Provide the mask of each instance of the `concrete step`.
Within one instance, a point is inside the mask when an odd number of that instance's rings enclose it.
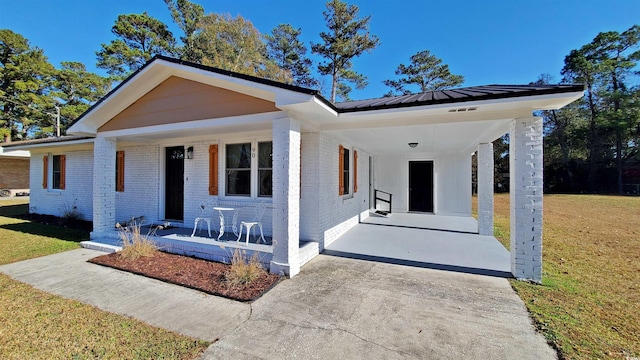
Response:
[[[84,248],[101,251],[109,253],[113,253],[114,252],[119,251],[123,248],[122,247],[98,242],[90,241],[84,241],[79,243]]]

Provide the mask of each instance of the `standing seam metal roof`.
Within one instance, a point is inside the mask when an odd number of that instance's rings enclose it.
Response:
[[[446,90],[432,91],[422,93],[388,97],[364,100],[352,101],[334,104],[339,112],[353,112],[374,110],[394,108],[416,106],[422,106],[472,101],[509,98],[538,95],[543,95],[572,92],[579,92],[584,90],[583,85],[577,84],[569,84],[567,85],[494,85],[478,86]]]

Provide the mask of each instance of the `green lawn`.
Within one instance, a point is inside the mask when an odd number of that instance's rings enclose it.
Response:
[[[136,320],[102,311],[92,306],[45,293],[0,274],[0,352],[0,358],[59,359],[111,358],[118,359],[194,359],[207,347],[208,343],[156,328]],[[78,242],[88,238],[88,233],[16,219],[15,215],[26,212],[28,207],[24,199],[0,201],[0,265],[77,248]]]
[[[603,196],[591,195],[546,195],[544,200],[543,261],[543,281],[541,286],[513,280],[512,286],[523,300],[540,331],[559,351],[561,357],[572,359],[619,358],[640,357],[640,197]],[[509,194],[496,194],[495,199],[495,236],[508,248],[509,244]]]

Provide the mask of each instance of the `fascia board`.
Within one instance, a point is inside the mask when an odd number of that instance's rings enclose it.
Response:
[[[90,146],[84,146],[87,145],[92,145],[95,139],[82,139],[78,140],[59,142],[53,142],[34,144],[28,144],[15,146],[10,149],[15,150],[26,150],[32,152],[44,152],[40,150],[53,149],[59,150],[61,149],[65,149],[80,148],[85,147],[90,148]]]

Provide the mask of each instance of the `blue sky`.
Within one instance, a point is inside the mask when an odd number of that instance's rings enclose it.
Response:
[[[369,85],[363,90],[351,93],[353,100],[380,97],[389,90],[381,81],[393,77],[399,63],[409,63],[409,57],[418,51],[429,50],[448,64],[453,73],[465,76],[464,86],[495,84],[525,84],[536,79],[541,73],[549,73],[559,82],[564,58],[572,49],[576,49],[589,42],[601,31],[623,31],[640,21],[640,1],[634,0],[508,0],[428,1],[355,0],[347,2],[359,6],[361,15],[372,15],[371,31],[381,39],[381,45],[370,54],[366,54],[355,61],[355,69],[368,77]],[[177,39],[181,34],[173,23],[163,0],[0,0],[0,28],[7,28],[24,36],[34,45],[43,49],[51,62],[58,67],[61,61],[79,61],[85,63],[89,70],[104,74],[101,70],[95,68],[95,52],[100,49],[100,44],[115,39],[110,31],[118,14],[146,12],[168,24]],[[251,21],[262,33],[266,33],[279,24],[286,23],[302,28],[305,43],[321,41],[318,34],[325,29],[322,12],[325,8],[325,0],[196,0],[206,11],[240,15]]]

